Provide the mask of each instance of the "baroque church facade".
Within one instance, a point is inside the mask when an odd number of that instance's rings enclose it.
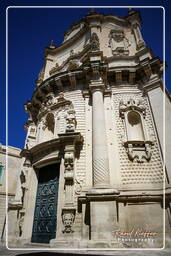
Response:
[[[167,129],[171,129],[171,107],[169,94],[164,92],[162,80],[163,63],[159,58],[154,56],[151,50],[146,44],[141,33],[141,20],[140,13],[130,8],[127,16],[122,18],[114,15],[105,15],[92,10],[83,18],[72,26],[65,34],[63,43],[57,47],[52,43],[45,50],[45,64],[38,76],[32,98],[24,105],[29,117],[25,126],[27,130],[25,146],[20,155],[22,156],[14,200],[9,200],[8,221],[8,246],[12,248],[32,246],[46,244],[47,247],[62,248],[162,248],[164,244],[164,229],[166,236],[166,242],[170,242],[171,222],[170,190],[171,174],[171,165],[169,155],[171,148],[169,137],[166,141],[166,154],[163,145],[163,104],[164,96],[166,103]],[[164,181],[166,185],[165,200],[163,195]]]

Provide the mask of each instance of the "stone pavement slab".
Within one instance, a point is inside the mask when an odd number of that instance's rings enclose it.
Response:
[[[171,247],[170,249],[156,250],[115,250],[111,251],[101,250],[99,251],[85,250],[63,251],[58,250],[56,251],[51,251],[49,250],[45,251],[19,250],[9,250],[5,247],[0,247],[0,256],[76,256],[74,255],[78,256],[92,255],[97,255],[95,256],[101,255],[122,256],[149,256],[171,256]]]

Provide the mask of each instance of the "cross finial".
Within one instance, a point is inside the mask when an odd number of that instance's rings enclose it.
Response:
[[[98,14],[98,13],[95,8],[91,8],[89,12],[88,11],[88,15],[91,15]]]
[[[54,41],[55,40],[51,40],[51,42],[49,48],[54,49],[55,48]]]

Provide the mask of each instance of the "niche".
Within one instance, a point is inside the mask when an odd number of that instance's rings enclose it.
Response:
[[[135,162],[142,163],[146,161],[150,161],[152,153],[152,146],[153,144],[151,140],[150,140],[146,130],[145,125],[146,110],[143,104],[140,100],[129,99],[129,100],[125,102],[122,100],[120,101],[119,110],[120,116],[123,120],[125,131],[123,144],[125,148],[128,155],[129,160]]]

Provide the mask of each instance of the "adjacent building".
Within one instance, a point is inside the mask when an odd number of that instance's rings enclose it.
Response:
[[[0,243],[5,243],[6,235],[6,199],[7,195],[10,200],[14,199],[17,186],[18,175],[20,174],[21,166],[21,162],[22,160],[20,155],[21,149],[9,146],[10,147],[7,147],[1,144],[0,147],[0,234],[1,238]],[[6,180],[8,180],[8,189],[6,189]],[[8,170],[8,176],[6,171],[6,170]],[[5,192],[8,191],[7,193]]]

